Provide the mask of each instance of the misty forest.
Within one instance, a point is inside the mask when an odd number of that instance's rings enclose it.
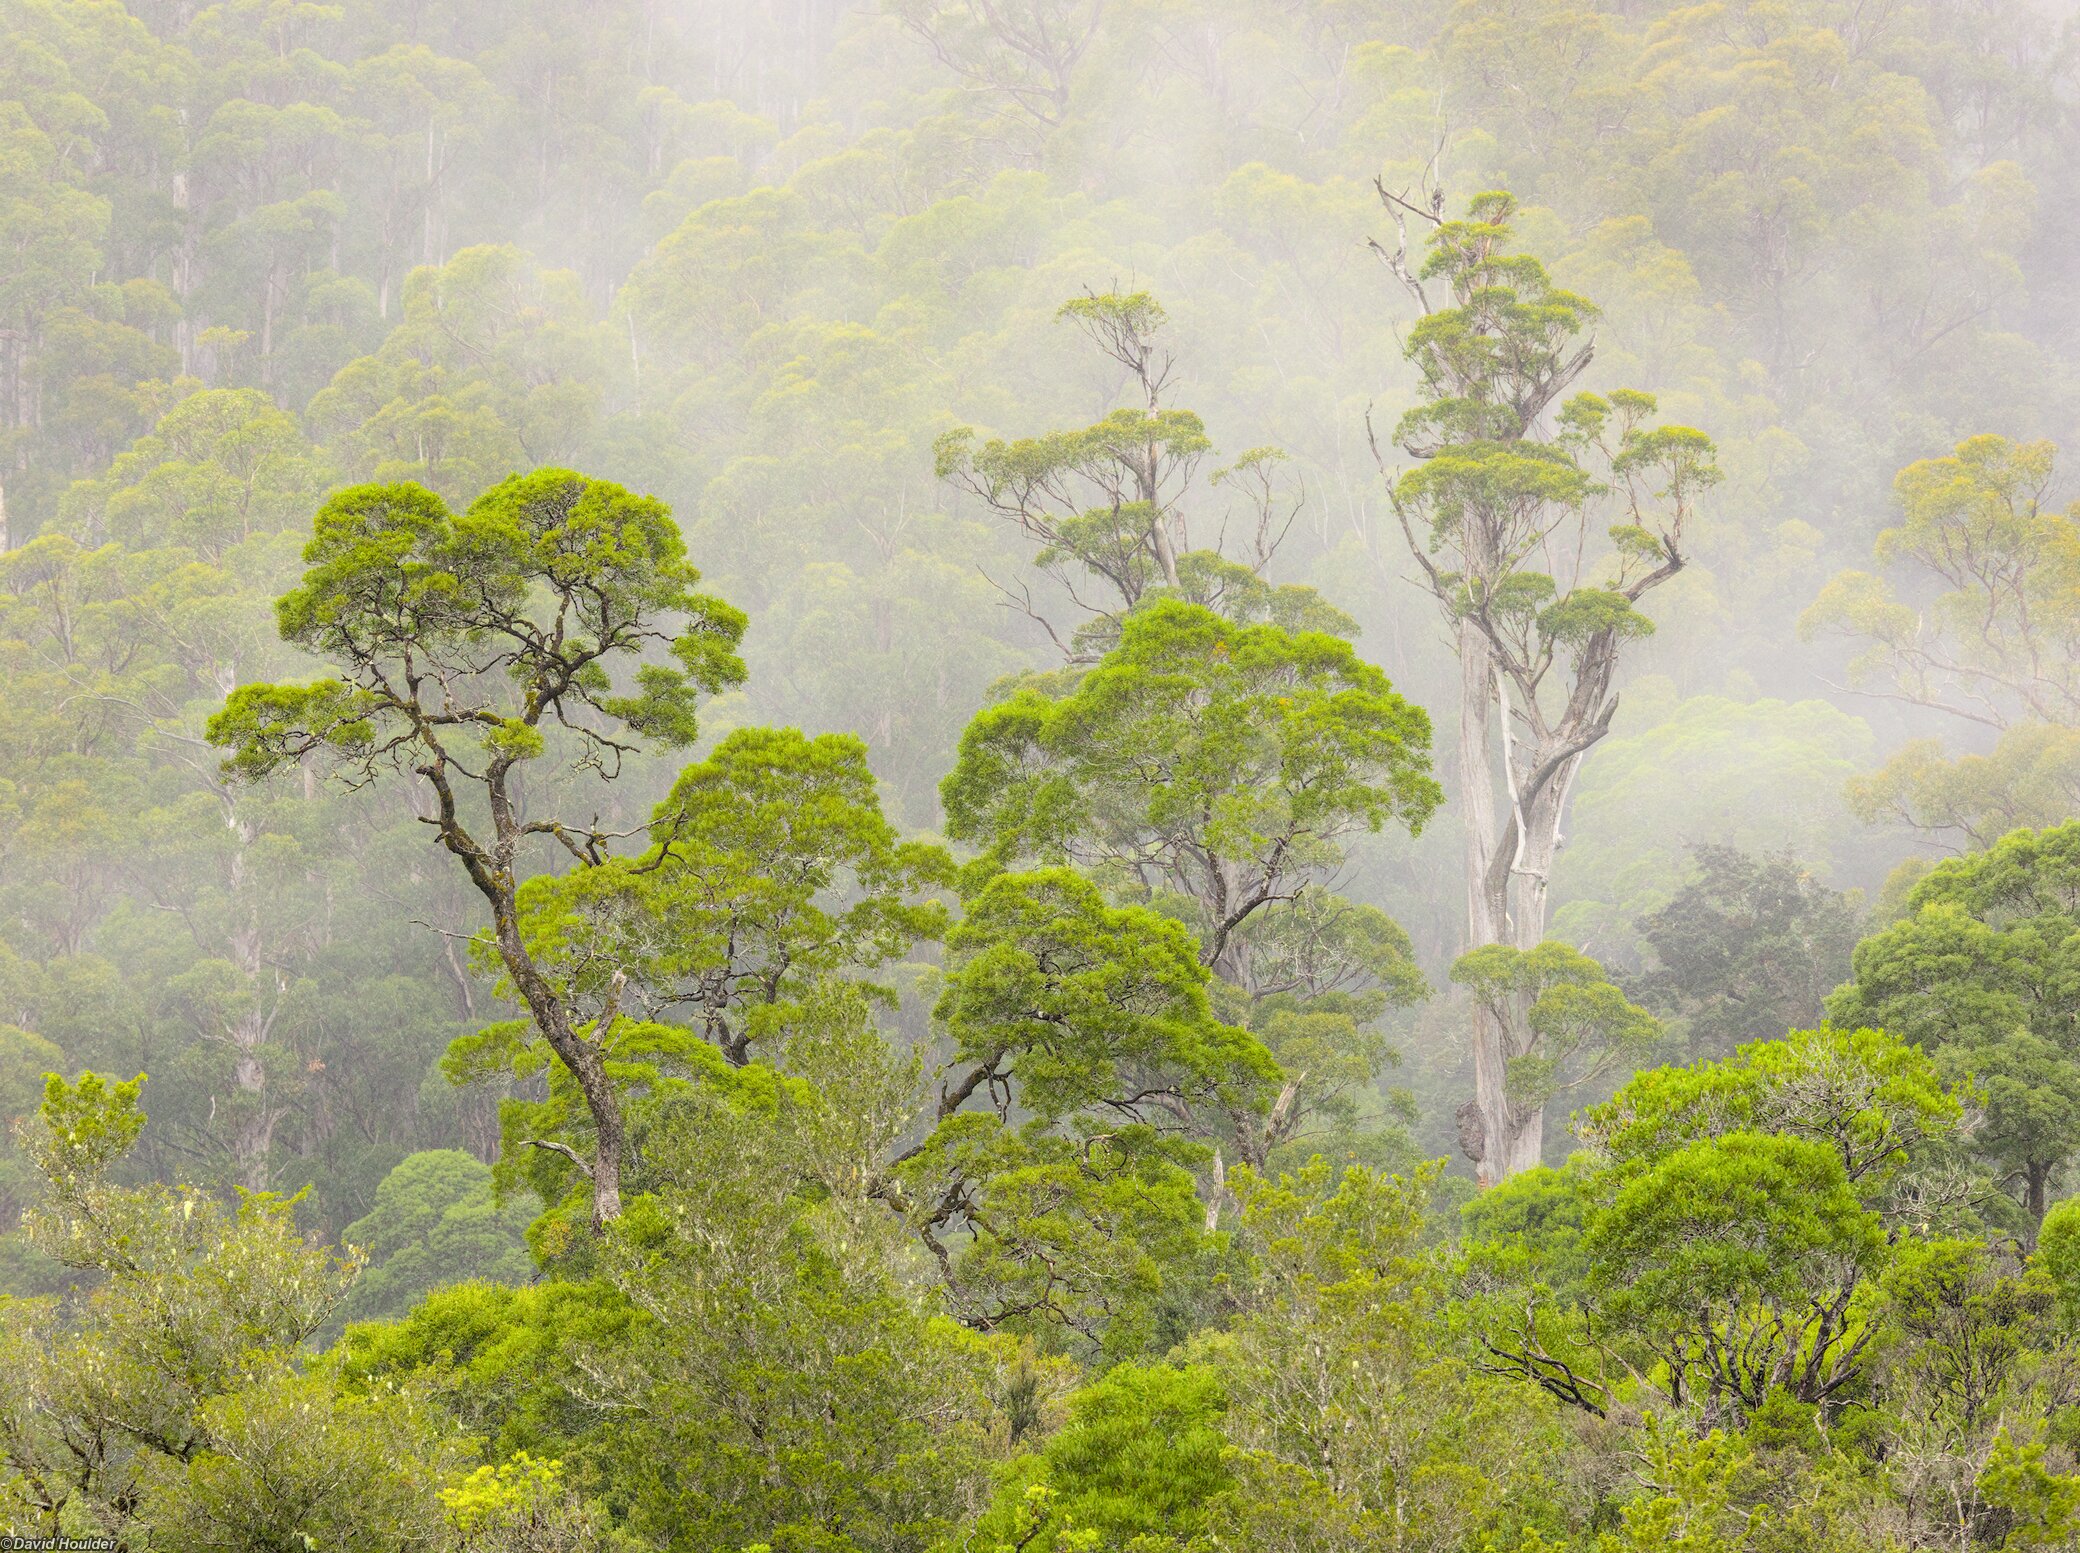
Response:
[[[0,0],[0,1533],[135,1553],[1808,1553],[2080,1548],[2080,8],[2057,0]]]

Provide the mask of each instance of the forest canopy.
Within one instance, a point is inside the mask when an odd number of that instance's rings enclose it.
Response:
[[[2063,0],[683,0],[0,0],[0,1370],[0,1531],[169,1553],[1370,1553],[1778,1553],[2080,1548],[2080,491],[2080,19]]]

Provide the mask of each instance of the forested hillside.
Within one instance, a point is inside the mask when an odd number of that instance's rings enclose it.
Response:
[[[0,1530],[158,1549],[1606,1553],[2080,1547],[2080,487],[2057,464],[2080,428],[2080,16],[2054,0],[710,0],[0,1],[0,1118]]]

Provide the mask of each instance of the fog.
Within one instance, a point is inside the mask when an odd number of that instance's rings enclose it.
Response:
[[[1811,1058],[1911,1192],[1845,1146],[1844,1201],[1892,1236],[1996,1248],[2016,1280],[2065,1196],[2080,1127],[2062,832],[2080,797],[2080,196],[2080,7],[2045,0],[612,0],[0,1],[0,1113],[0,1295],[60,1301],[4,1330],[52,1376],[101,1342],[90,1296],[237,1311],[236,1194],[294,1194],[304,1305],[266,1319],[291,1389],[114,1403],[71,1479],[0,1404],[2,1529],[105,1532],[148,1546],[275,1546],[193,1462],[239,1453],[351,1321],[400,1321],[458,1279],[626,1312],[630,1327],[541,1340],[543,1400],[510,1370],[442,1380],[371,1326],[326,1450],[394,1430],[354,1388],[389,1374],[469,1447],[424,1447],[425,1529],[351,1485],[289,1528],[364,1524],[452,1547],[1353,1547],[1613,1550],[1685,1544],[1641,1507],[1685,1466],[1613,1475],[1643,1417],[1752,1442],[1774,1396],[1830,1429],[1920,1405],[1875,1377],[1879,1253],[1743,1241],[1765,1264],[1861,1268],[1808,1291],[1685,1288],[1712,1316],[1692,1351],[1665,1320],[1617,1358],[1591,1341],[1470,1318],[1432,1354],[1611,1436],[1484,1436],[1468,1402],[1406,1454],[1378,1399],[1460,1384],[1368,1369],[1368,1398],[1268,1399],[1278,1330],[1362,1332],[1366,1366],[1444,1306],[1570,1309],[1566,1273],[1480,1264],[1479,1234],[1535,1236],[1619,1207],[1490,1209],[1517,1178],[1628,1181],[1626,1129],[1683,1073],[1836,1020],[1904,1044]],[[1834,1547],[2073,1545],[1994,1468],[1994,1435],[2074,1483],[2066,1350],[2039,1333],[2028,1378],[1990,1381],[1954,1435],[1871,1448],[1879,1477],[1922,1450],[1929,1479],[1804,1536]],[[1110,1408],[1152,1437],[1211,1431],[1194,1503],[1246,1505],[1223,1532],[1131,1485],[1078,1500],[1075,1440]],[[800,1383],[789,1418],[886,1411],[889,1453],[666,1416]],[[1503,1525],[1438,1489],[1437,1461],[1493,1448],[1560,1507]],[[1390,1182],[1414,1238],[1266,1273],[1337,1214],[1385,1225]],[[1420,1249],[1459,1281],[1344,1310],[1322,1288]],[[131,1294],[117,1253],[181,1201],[214,1226]],[[820,1378],[805,1331],[853,1356],[923,1355],[902,1397]],[[1777,1322],[1754,1394],[1709,1365],[1759,1300]],[[615,1410],[644,1419],[644,1461],[713,1456],[706,1475],[615,1458]],[[22,1417],[87,1418],[54,1380]],[[1205,1365],[1231,1422],[1191,1412]],[[140,1101],[73,1086],[147,1074]]]

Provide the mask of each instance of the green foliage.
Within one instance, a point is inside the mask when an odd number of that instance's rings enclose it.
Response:
[[[518,1287],[481,1283],[458,1283],[435,1289],[394,1323],[370,1322],[349,1326],[330,1359],[346,1389],[378,1393],[426,1381],[436,1386],[447,1409],[465,1430],[485,1439],[492,1456],[501,1461],[518,1453],[555,1451],[596,1422],[582,1395],[579,1362],[586,1354],[624,1341],[639,1317],[612,1285],[596,1281],[552,1280]]]
[[[1249,1025],[1287,1075],[1305,1075],[1304,1082],[1288,1079],[1292,1094],[1284,1114],[1262,1134],[1269,1165],[1285,1166],[1320,1152],[1381,1165],[1401,1164],[1413,1151],[1396,1125],[1412,1103],[1404,1093],[1389,1097],[1394,1110],[1384,1114],[1370,1102],[1400,1059],[1380,1025],[1391,1009],[1419,1002],[1430,993],[1407,933],[1383,912],[1312,887],[1292,901],[1261,909],[1239,928],[1255,994],[1248,1009]]]
[[[1945,1214],[1962,1217],[1947,1153],[1962,1112],[1921,1053],[1882,1032],[1821,1029],[1742,1047],[1731,1060],[1643,1072],[1578,1122],[1590,1149],[1563,1172],[1537,1172],[1468,1208],[1466,1248],[1454,1273],[1465,1296],[1468,1333],[1490,1364],[1597,1418],[1654,1396],[1711,1424],[1754,1414],[1777,1387],[1832,1417],[1867,1386],[1874,1362],[1887,1354],[1883,1279],[1892,1275],[1902,1222],[1926,1235]]]
[[[1740,1047],[1729,1060],[1645,1071],[1583,1118],[1583,1137],[1617,1160],[1655,1160],[1693,1141],[1744,1131],[1797,1136],[1821,1143],[1837,1156],[1846,1175],[1872,1203],[1880,1202],[1917,1163],[1938,1151],[1962,1123],[1963,1110],[1923,1051],[1881,1030],[1822,1027]]]
[[[432,1540],[440,1532],[435,1486],[456,1461],[456,1442],[442,1430],[443,1419],[422,1401],[405,1396],[343,1396],[325,1379],[277,1369],[232,1393],[202,1401],[196,1417],[204,1443],[179,1467],[157,1462],[143,1484],[154,1544],[175,1548],[229,1548],[259,1552],[293,1540],[302,1545],[372,1548]]]
[[[567,875],[534,877],[517,894],[521,969],[496,939],[478,941],[480,962],[504,969],[509,990],[536,976],[565,1019],[583,1023],[602,1078],[639,1133],[658,1106],[689,1086],[756,1090],[763,1076],[732,1077],[761,1048],[866,1015],[863,1002],[892,1006],[895,992],[877,978],[924,939],[944,936],[947,911],[927,893],[951,881],[951,861],[934,845],[902,841],[881,812],[876,785],[857,739],[745,728],[726,736],[709,759],[687,768],[652,815],[650,848],[634,859],[604,859]],[[506,1184],[521,1174],[561,1218],[583,1174],[571,1152],[597,1149],[600,1109],[582,1085],[552,1069],[544,1095],[508,1098],[500,1108]],[[556,1044],[537,1021],[503,1021],[453,1042],[443,1066],[456,1082],[532,1080]],[[534,1240],[539,1251],[565,1245],[565,1231],[542,1225]]]
[[[1223,1459],[1225,1444],[1220,1427],[1228,1403],[1220,1374],[1204,1363],[1178,1366],[1122,1364],[1071,1398],[1068,1420],[1035,1460],[1022,1464],[973,1533],[983,1547],[1077,1548],[1158,1550],[1202,1546],[1212,1528],[1219,1494],[1234,1481]]]
[[[323,1374],[303,1372],[299,1349],[334,1311],[361,1264],[297,1236],[291,1200],[246,1194],[233,1211],[193,1186],[116,1186],[108,1174],[139,1136],[139,1081],[111,1086],[90,1073],[73,1085],[52,1076],[46,1101],[22,1141],[46,1176],[47,1200],[28,1217],[27,1231],[42,1251],[81,1273],[87,1294],[68,1308],[48,1299],[0,1304],[0,1341],[14,1382],[0,1408],[0,1497],[12,1526],[147,1538],[170,1546],[263,1548],[323,1531],[352,1546],[425,1538],[436,1522],[435,1486],[455,1455],[455,1441],[421,1389],[343,1396]]]
[[[537,1262],[564,1262],[571,1276],[582,1276],[591,1247],[586,1228],[594,1193],[583,1162],[599,1141],[600,1119],[581,1083],[553,1058],[531,1021],[514,1020],[487,1027],[452,1043],[442,1065],[450,1082],[507,1084],[521,1092],[500,1098],[497,1110],[501,1154],[493,1173],[493,1194],[533,1194],[547,1209],[527,1226],[527,1249]],[[618,1020],[591,1044],[600,1055],[602,1080],[612,1088],[616,1117],[636,1142],[632,1187],[645,1187],[641,1149],[645,1131],[680,1097],[700,1090],[754,1100],[770,1094],[771,1074],[763,1068],[734,1071],[717,1050],[685,1027],[650,1021]]]
[[[1784,1342],[1803,1359],[1796,1382],[1803,1401],[1818,1401],[1839,1386],[1866,1338],[1853,1296],[1859,1282],[1878,1268],[1885,1241],[1882,1223],[1859,1201],[1837,1156],[1822,1143],[1777,1135],[1734,1132],[1680,1146],[1626,1182],[1584,1235],[1592,1282],[1616,1321],[1639,1332],[1647,1347],[1670,1365],[1679,1400],[1686,1370],[1704,1372],[1689,1384],[1749,1406],[1761,1406]]]
[[[1045,500],[1070,481],[1087,481],[1109,499],[1085,510],[1065,514],[1051,524],[1035,563],[1046,569],[1074,562],[1112,582],[1131,603],[1164,579],[1149,531],[1169,518],[1153,499],[1127,499],[1134,459],[1150,453],[1179,469],[1172,478],[1187,481],[1189,467],[1212,448],[1199,417],[1188,410],[1121,408],[1087,429],[1007,443],[995,439],[971,449],[972,432],[949,431],[936,445],[936,472],[941,479],[972,476],[978,493],[990,505],[1019,508]]]
[[[1209,1350],[1227,1377],[1235,1485],[1220,1501],[1220,1517],[1253,1545],[1480,1546],[1483,1537],[1538,1517],[1516,1515],[1489,1492],[1494,1480],[1533,1482],[1545,1463],[1534,1417],[1472,1371],[1444,1341],[1436,1317],[1443,1292],[1435,1264],[1420,1253],[1422,1218],[1437,1167],[1398,1179],[1353,1166],[1337,1173],[1319,1158],[1294,1177],[1239,1180],[1245,1238],[1254,1253],[1245,1316],[1229,1339],[1215,1340]]]
[[[1775,1545],[1769,1540],[1781,1525],[1770,1504],[1756,1504],[1765,1468],[1745,1438],[1714,1430],[1701,1439],[1687,1439],[1672,1431],[1656,1430],[1649,1436],[1654,1487],[1623,1507],[1621,1528],[1603,1534],[1594,1545],[1598,1553],[1646,1553],[1650,1549],[1676,1549],[1686,1553],[1705,1553],[1706,1549],[1746,1550]]]
[[[1214,1019],[1192,940],[1179,926],[1139,907],[1108,907],[1097,889],[1067,869],[1000,875],[984,887],[949,940],[948,976],[936,1013],[953,1037],[958,1058],[988,1070],[976,1083],[989,1083],[1012,1063],[1019,1064],[1021,1102],[1050,1123],[1102,1102],[1145,1076],[1168,1075],[1176,1101],[1204,1104],[1270,1081],[1277,1071],[1249,1036]]]
[[[747,1062],[754,1042],[824,978],[867,979],[946,930],[947,912],[929,893],[951,882],[952,864],[937,847],[902,840],[884,816],[863,743],[846,735],[805,736],[794,730],[740,729],[728,734],[706,760],[685,768],[650,820],[651,847],[639,857],[527,882],[519,900],[530,953],[576,1009],[598,1011],[610,1002],[631,1017],[653,1021],[684,1014],[734,1065]]]
[[[2036,1250],[2031,1262],[2043,1271],[2055,1288],[2062,1313],[2069,1322],[2080,1316],[2080,1199],[2068,1199],[2053,1206],[2039,1223]]]
[[[594,1545],[599,1530],[598,1519],[591,1507],[575,1501],[564,1484],[561,1461],[537,1459],[520,1451],[499,1466],[482,1465],[454,1486],[441,1490],[441,1498],[461,1549],[521,1546],[531,1550],[576,1549]]]
[[[308,752],[326,749],[365,766],[417,744],[437,744],[442,730],[484,742],[498,767],[537,755],[545,718],[577,733],[596,761],[613,759],[626,746],[584,725],[578,708],[588,708],[633,733],[680,747],[693,741],[696,698],[742,678],[734,646],[744,627],[741,614],[692,590],[698,579],[662,504],[566,471],[544,470],[494,486],[458,517],[434,494],[414,485],[353,487],[330,498],[315,520],[304,581],[276,606],[282,636],[341,666],[349,678],[313,688],[244,686],[211,725],[211,740],[231,748],[238,771],[259,777]],[[653,640],[666,648],[675,666],[643,663],[628,687],[616,690],[610,671]],[[468,683],[477,699],[460,707],[430,702],[426,673],[438,673],[443,685]],[[509,696],[492,689],[497,677],[512,681]]]
[[[2070,989],[2076,856],[2080,858],[2080,827],[2070,824],[2041,832],[2017,831],[1986,853],[1944,862],[1925,876],[1906,896],[1907,915],[1857,946],[1854,978],[1829,1000],[1835,1018],[1880,1023],[1919,1045],[1954,1075],[1969,1074],[1984,1096],[1986,1123],[1973,1137],[1974,1148],[2021,1197],[2033,1221],[2042,1217],[2050,1181],[2068,1160],[2080,1091]]]
[[[1442,796],[1428,775],[1429,720],[1338,639],[1266,626],[1238,627],[1201,608],[1165,601],[1127,618],[1118,647],[1058,699],[1029,688],[983,712],[963,737],[960,762],[943,789],[951,835],[987,846],[998,858],[1071,858],[1118,871],[1145,855],[1166,886],[1208,911],[1202,930],[1217,958],[1226,935],[1249,912],[1338,864],[1340,837],[1397,819],[1418,831]],[[1211,872],[1223,860],[1242,882],[1224,892]]]
[[[1681,1019],[1693,1053],[1721,1057],[1747,1041],[1766,1039],[1809,1023],[1847,970],[1860,922],[1855,900],[1826,887],[1788,854],[1755,856],[1727,846],[1699,845],[1692,848],[1698,876],[1636,925],[1657,963],[1631,984],[1641,1000]]]
[[[322,753],[357,786],[384,772],[423,779],[433,793],[430,823],[492,915],[490,943],[510,986],[582,1101],[590,1127],[592,1219],[600,1224],[619,1213],[626,1130],[609,1064],[615,1017],[604,1012],[581,1037],[570,1006],[534,960],[520,930],[518,864],[530,838],[554,841],[584,867],[602,865],[611,839],[598,826],[521,816],[516,772],[547,752],[546,728],[572,747],[572,768],[612,779],[645,738],[672,748],[694,742],[699,697],[742,680],[744,669],[734,650],[746,622],[738,610],[693,590],[698,579],[664,503],[566,471],[547,468],[494,485],[457,518],[438,496],[417,485],[355,486],[331,498],[315,518],[302,584],[276,600],[281,636],[334,662],[344,676],[311,686],[243,685],[206,724],[209,742],[231,749],[226,772],[252,781]],[[636,1046],[676,1045],[670,1031],[646,1030]],[[653,648],[676,666],[641,659]]]
[[[1201,1119],[1266,1109],[1280,1074],[1268,1052],[1250,1034],[1215,1017],[1192,939],[1179,925],[1138,906],[1109,906],[1096,888],[1068,869],[991,879],[949,938],[946,983],[935,1012],[954,1047],[939,1088],[933,1132],[903,1162],[905,1188],[929,1245],[951,1263],[956,1299],[985,1324],[1048,1322],[1124,1353],[1153,1340],[1175,1316],[1176,1287],[1204,1279],[1210,1243],[1190,1168],[1205,1161]],[[938,1231],[951,1224],[969,1232],[957,1259],[940,1243]]]
[[[1531,1038],[1525,1049],[1508,1051],[1505,1090],[1511,1104],[1527,1111],[1542,1109],[1556,1094],[1589,1084],[1614,1067],[1631,1064],[1650,1050],[1662,1032],[1656,1019],[1626,999],[1595,961],[1559,941],[1549,940],[1528,951],[1494,943],[1467,952],[1452,967],[1452,979],[1502,1019],[1521,1009],[1521,1025]]]
[[[46,1074],[43,1102],[36,1112],[35,1124],[24,1131],[21,1142],[30,1161],[64,1203],[81,1203],[113,1164],[133,1149],[147,1119],[139,1104],[145,1075],[111,1085],[100,1075],[87,1071],[72,1085],[55,1073]]]
[[[911,1253],[899,1221],[869,1195],[874,1179],[846,1164],[873,1156],[905,1118],[803,1081],[770,1108],[698,1097],[673,1108],[645,1144],[656,1193],[607,1239],[600,1266],[636,1318],[630,1341],[579,1353],[591,1396],[607,1405],[587,1435],[588,1474],[573,1481],[608,1495],[637,1535],[735,1547],[764,1535],[776,1545],[899,1547],[946,1529],[967,1485],[1000,1453],[1007,1434],[992,1400],[1002,1348],[934,1313],[906,1288]],[[846,1066],[867,1069],[869,1053],[855,1045]]]
[[[1939,833],[1949,830],[1985,847],[2013,826],[2053,824],[2070,810],[2072,762],[2066,731],[2076,707],[2074,581],[2080,567],[2080,508],[2058,511],[2049,504],[2055,450],[2049,442],[2018,443],[1996,434],[1962,440],[1950,456],[1921,460],[1900,471],[1893,486],[1903,521],[1879,534],[1872,550],[1878,563],[1909,574],[1911,594],[1933,593],[1925,608],[1906,601],[1880,576],[1847,570],[1832,579],[1798,621],[1803,636],[1842,635],[1862,644],[1850,672],[1906,700],[2001,732],[1993,752],[1953,756],[1933,739],[1911,742],[1854,790],[1860,808]]]
[[[1392,478],[1390,502],[1421,584],[1444,614],[1459,664],[1459,760],[1467,805],[1467,848],[1462,875],[1470,953],[1546,941],[1552,875],[1573,778],[1584,756],[1609,733],[1617,708],[1612,679],[1625,647],[1653,629],[1638,603],[1686,568],[1698,496],[1721,479],[1712,441],[1689,428],[1647,425],[1658,402],[1640,390],[1563,397],[1591,363],[1594,342],[1582,339],[1598,311],[1585,297],[1557,285],[1534,254],[1510,251],[1518,200],[1505,190],[1475,194],[1462,219],[1447,219],[1444,191],[1435,189],[1426,213],[1380,182],[1375,186],[1399,236],[1395,250],[1372,244],[1420,312],[1401,348],[1420,380],[1416,402],[1401,414],[1393,439],[1413,464]],[[1488,1187],[1542,1161],[1547,1100],[1566,1083],[1558,1069],[1570,1051],[1541,1055],[1548,1036],[1530,1025],[1532,996],[1478,997],[1470,1037],[1475,1094],[1456,1109],[1460,1147]],[[1421,264],[1412,261],[1406,219],[1411,213],[1431,223]],[[1589,537],[1602,527],[1611,547],[1600,552]],[[1597,523],[1591,505],[1613,508]]]
[[[1266,583],[1262,576],[1297,514],[1300,499],[1282,492],[1275,474],[1285,455],[1275,447],[1253,447],[1207,482],[1244,502],[1254,534],[1248,563],[1222,553],[1227,521],[1214,548],[1193,548],[1187,497],[1197,466],[1214,449],[1199,415],[1162,404],[1174,367],[1173,354],[1156,340],[1167,322],[1164,310],[1148,293],[1088,293],[1061,306],[1055,317],[1072,323],[1121,370],[1144,404],[1119,407],[1086,428],[1008,442],[993,438],[978,444],[970,427],[944,432],[933,443],[934,472],[973,496],[986,510],[1040,546],[1034,564],[1063,576],[1067,598],[1094,618],[1065,635],[1041,619],[1051,638],[1074,658],[1090,657],[1116,640],[1124,615],[1160,598],[1198,603],[1240,623],[1267,618],[1288,626],[1351,632],[1356,624],[1306,586]],[[1093,583],[1117,598],[1117,609],[1088,603],[1076,589]]]
[[[36,1189],[37,1167],[17,1145],[17,1131],[33,1114],[48,1081],[46,1076],[63,1065],[59,1047],[18,1027],[0,1026],[0,1123],[7,1130],[0,1137],[0,1212],[18,1227],[22,1209],[28,1205]],[[35,1266],[36,1256],[16,1227],[0,1235],[0,1287],[16,1293],[44,1292],[37,1287],[47,1275]]]
[[[256,536],[302,529],[326,482],[327,467],[295,418],[254,389],[217,389],[191,393],[170,407],[150,433],[113,461],[104,478],[76,483],[59,508],[66,521],[82,529],[106,531],[136,550],[177,544],[215,562]]]
[[[431,1150],[412,1154],[394,1167],[377,1188],[371,1212],[343,1229],[342,1239],[365,1253],[368,1263],[344,1303],[343,1314],[349,1320],[399,1316],[437,1285],[465,1281],[522,1282],[534,1272],[522,1238],[531,1214],[524,1202],[500,1203],[494,1194],[491,1169],[458,1150]]]
[[[2002,1515],[2009,1525],[2001,1546],[2011,1548],[2054,1547],[2070,1540],[2080,1511],[2080,1478],[2055,1473],[2044,1465],[2045,1447],[2040,1444],[2018,1446],[2003,1430],[1976,1486],[1990,1508]]]
[[[165,1548],[709,1549],[804,1553],[1199,1545],[1266,1553],[1970,1550],[2073,1542],[2075,1372],[2066,1213],[2011,1204],[2067,1191],[2061,893],[1912,904],[1836,1030],[1807,1031],[1847,930],[1813,881],[1687,865],[1692,842],[1791,851],[1831,885],[1875,885],[1904,822],[1977,847],[2073,808],[2071,516],[2040,431],[2072,422],[2070,50],[2043,6],[1726,6],[1038,0],[540,5],[0,0],[0,1113],[24,1124],[0,1177],[8,1240],[0,1316],[0,1528]],[[1464,998],[1397,1016],[1471,941],[1419,714],[1459,694],[1468,747],[1434,774],[1467,822],[1493,798],[1497,942],[1566,938],[1614,969],[1475,965],[1523,1049],[1682,1018],[1705,1067],[1641,1074],[1579,1122],[1583,1153],[1489,1187],[1405,1168],[1462,1097]],[[1046,704],[992,734],[967,875],[922,843],[969,717],[1018,675]],[[1858,717],[1753,689],[1845,678],[1792,628],[1815,578],[1836,575],[1809,622],[1859,639],[1847,678],[1890,702],[1883,753]],[[474,1266],[511,1278],[524,1191],[498,1208],[474,1165],[504,1134],[499,1182],[541,1189],[535,1283],[449,1282]],[[1362,248],[1386,215],[1426,296],[1413,320]],[[625,1162],[626,1211],[589,1230],[586,1171]],[[1411,558],[1453,641],[1401,609]],[[398,1314],[313,1350],[360,1298]],[[152,1122],[113,1081],[44,1079],[151,1071]],[[1955,711],[1994,725],[1971,746],[1926,736]],[[1400,1047],[1423,1114],[1381,1090]],[[1519,1098],[1573,1076],[1517,1062]],[[355,1229],[383,1260],[347,1285]],[[1104,687],[1139,620],[1146,657]]]
[[[1272,1150],[1352,1115],[1353,1096],[1378,1080],[1388,1056],[1374,1029],[1386,1007],[1415,1000],[1425,988],[1397,926],[1326,889],[1349,855],[1349,838],[1398,822],[1417,834],[1441,797],[1429,773],[1429,720],[1338,638],[1271,625],[1240,626],[1202,607],[1161,599],[1126,616],[1117,646],[1057,694],[1029,685],[979,714],[962,738],[959,762],[942,786],[950,834],[984,849],[966,875],[972,882],[1021,859],[1081,865],[1113,893],[1175,914],[1197,934],[1200,958],[1250,999],[1249,1024],[1291,1058],[1296,1090],[1275,1115],[1259,1123],[1231,1116],[1224,1125],[1239,1156],[1262,1166]]]
[[[1938,1239],[1902,1245],[1882,1281],[1887,1317],[1904,1339],[1918,1373],[1919,1391],[1963,1435],[1997,1414],[2003,1401],[2016,1395],[2015,1380],[2026,1379],[2038,1353],[2057,1349],[2058,1340],[2050,1325],[2055,1295],[2053,1285],[2034,1265],[2020,1270],[2007,1263],[1998,1251],[1974,1240]]]
[[[1598,314],[1588,299],[1553,284],[1543,264],[1531,254],[1506,252],[1518,201],[1506,191],[1474,195],[1463,219],[1439,221],[1428,238],[1428,253],[1408,281],[1425,307],[1403,346],[1422,383],[1421,401],[1402,415],[1393,439],[1419,462],[1395,481],[1392,497],[1405,525],[1422,530],[1427,551],[1451,557],[1443,570],[1428,566],[1433,588],[1456,614],[1477,620],[1499,650],[1528,668],[1561,648],[1577,655],[1649,633],[1653,624],[1634,607],[1657,570],[1680,568],[1684,520],[1695,494],[1720,480],[1711,440],[1689,427],[1642,425],[1658,406],[1651,395],[1627,389],[1606,397],[1581,393],[1558,407],[1559,436],[1547,441],[1533,435],[1540,417],[1588,362],[1589,347],[1576,343]],[[1612,529],[1614,552],[1610,586],[1579,580],[1562,592],[1554,577],[1525,566],[1585,504],[1609,491],[1577,459],[1583,450],[1599,452],[1626,498],[1629,520]]]

